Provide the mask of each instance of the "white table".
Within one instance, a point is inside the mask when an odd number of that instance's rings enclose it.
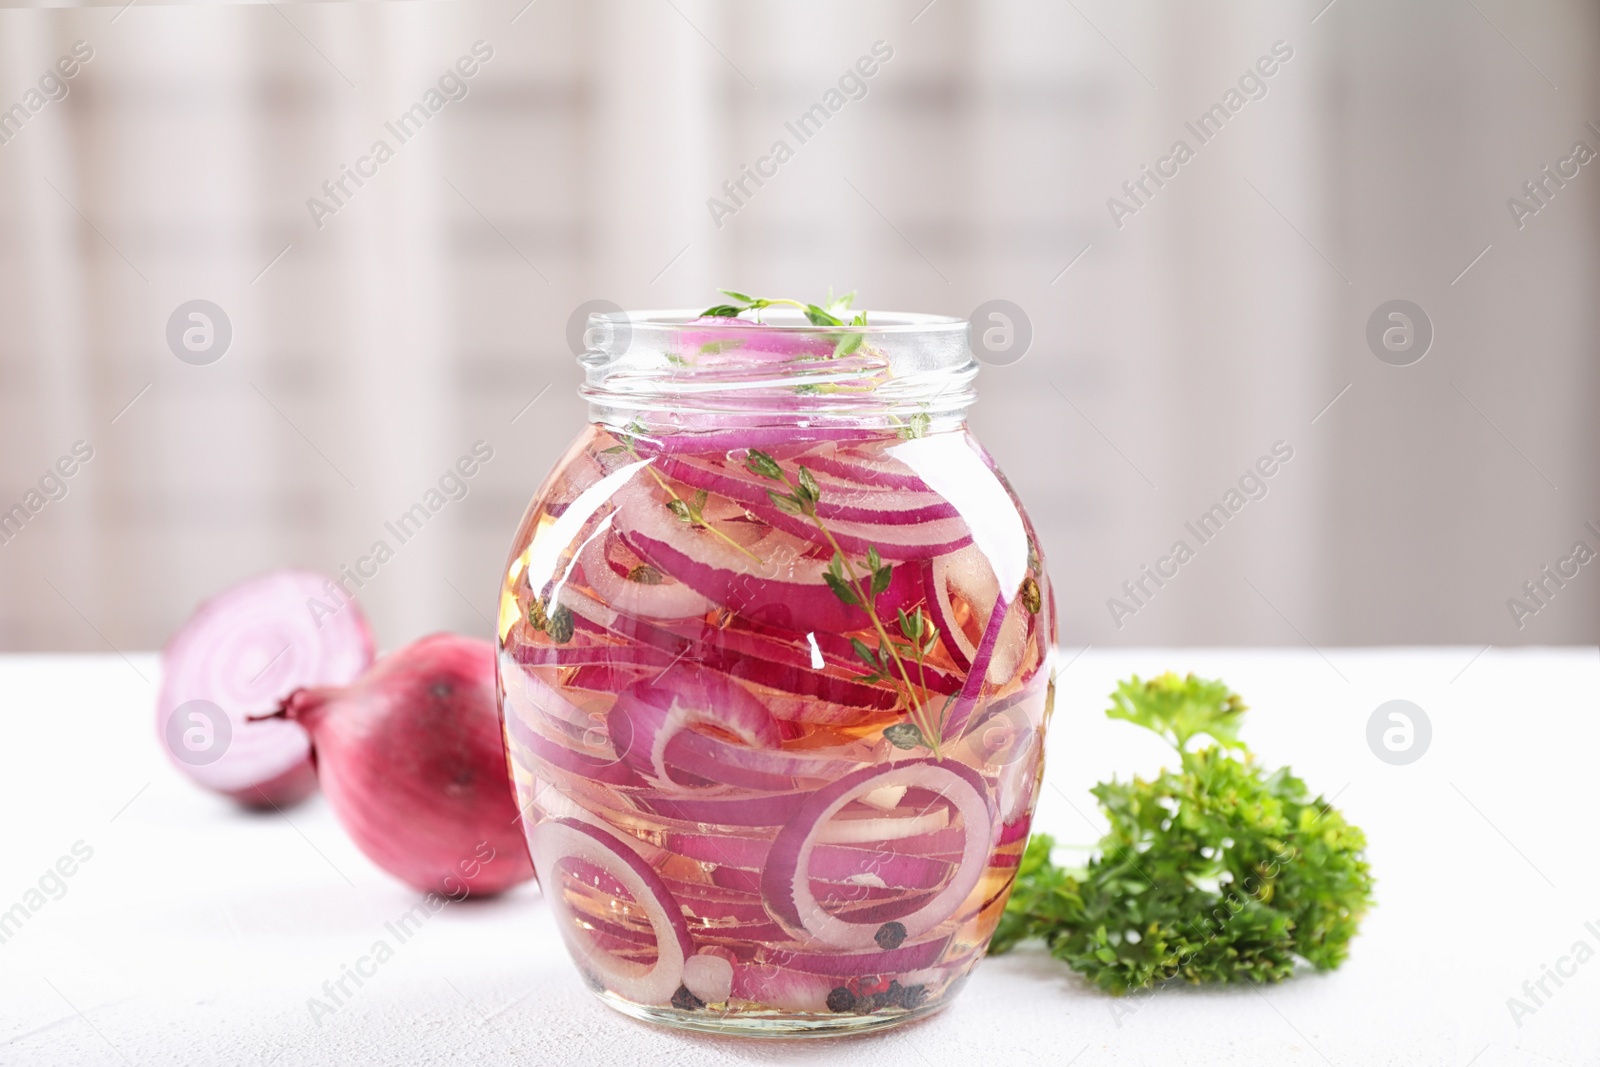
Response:
[[[1156,770],[1165,757],[1158,741],[1100,714],[1113,681],[1127,674],[1191,669],[1228,680],[1253,707],[1244,735],[1268,763],[1288,762],[1368,832],[1379,901],[1344,968],[1264,990],[1169,988],[1148,999],[1116,1001],[1088,988],[1037,949],[986,961],[951,1010],[920,1024],[868,1038],[758,1043],[661,1031],[619,1016],[589,996],[568,961],[536,889],[444,909],[397,952],[337,1015],[314,1022],[306,1004],[416,899],[363,858],[318,799],[279,816],[249,816],[191,786],[168,766],[152,734],[154,657],[0,657],[0,798],[5,816],[0,864],[0,910],[8,909],[80,840],[93,854],[0,948],[0,1063],[456,1064],[461,1063],[682,1064],[763,1063],[1131,1065],[1230,1064],[1594,1064],[1600,1061],[1600,957],[1581,965],[1519,1028],[1505,1003],[1583,940],[1600,951],[1600,863],[1595,850],[1593,787],[1600,751],[1600,659],[1595,650],[1463,650],[1089,650],[1063,671],[1038,827],[1071,842],[1093,841],[1099,825],[1087,788],[1100,777]],[[1366,746],[1365,723],[1377,704],[1401,696],[1424,707],[1435,729],[1430,751],[1408,767],[1381,763]]]

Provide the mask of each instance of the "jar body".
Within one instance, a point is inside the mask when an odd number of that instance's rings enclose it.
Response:
[[[609,1003],[637,1017],[712,1032],[833,1033],[880,1028],[946,1005],[985,951],[1011,889],[1036,798],[1051,700],[1055,608],[1035,535],[1008,485],[960,422],[933,432],[817,427],[634,435],[593,425],[575,443],[533,502],[516,536],[502,586],[498,629],[501,701],[514,784],[543,892],[583,977]]]

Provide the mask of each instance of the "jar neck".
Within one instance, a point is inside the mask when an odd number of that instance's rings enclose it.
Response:
[[[869,326],[822,328],[776,316],[769,322],[695,318],[693,312],[599,314],[591,317],[582,359],[587,378],[579,393],[589,401],[591,421],[612,430],[642,430],[651,434],[765,427],[838,427],[920,434],[960,428],[973,398],[977,366],[968,347],[965,321],[932,316],[869,313]]]

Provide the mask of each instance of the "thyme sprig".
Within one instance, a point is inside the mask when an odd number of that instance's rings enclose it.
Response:
[[[862,607],[879,641],[875,650],[858,638],[851,638],[852,648],[871,673],[860,678],[868,683],[899,678],[911,722],[887,728],[884,736],[900,749],[923,745],[939,756],[942,721],[935,723],[929,714],[924,657],[931,652],[939,637],[938,628],[917,609],[912,616],[897,608],[901,634],[909,644],[902,645],[892,640],[875,603],[892,583],[892,567],[883,561],[875,546],[869,546],[861,569],[845,552],[816,510],[822,491],[811,472],[802,464],[792,479],[771,455],[750,448],[745,467],[762,478],[779,483],[790,491],[767,488],[768,497],[783,513],[805,517],[815,525],[834,552],[823,578],[837,598],[846,605]],[[913,658],[922,682],[920,700],[904,660]]]
[[[776,306],[790,306],[800,310],[812,325],[822,327],[866,326],[868,322],[865,311],[852,313],[852,306],[856,293],[852,291],[835,298],[830,288],[823,305],[786,298],[758,298],[738,291],[723,289],[718,290],[733,302],[714,305],[701,312],[703,317],[735,318],[747,312],[754,312],[756,322],[760,322],[760,312],[766,308]],[[857,331],[836,337],[833,356],[837,358],[858,351],[866,336]]]
[[[765,565],[765,561],[706,520],[703,511],[708,495],[705,490],[698,491],[691,500],[684,500],[651,464],[644,468],[669,497],[667,507],[678,519],[688,525],[706,530],[760,565]],[[637,450],[635,433],[616,432],[612,435],[621,443],[603,450],[608,453],[624,452],[635,459],[642,458]],[[640,429],[636,419],[629,427],[630,431]]]

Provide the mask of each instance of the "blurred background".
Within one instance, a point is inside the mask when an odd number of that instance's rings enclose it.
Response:
[[[475,0],[455,3],[123,6],[0,9],[0,649],[97,651],[154,649],[200,599],[245,575],[290,563],[336,572],[387,539],[396,553],[360,591],[384,647],[444,627],[487,634],[498,574],[520,512],[586,417],[566,328],[576,307],[601,298],[629,308],[709,305],[717,286],[816,300],[828,286],[858,289],[865,306],[964,314],[995,298],[1023,309],[1033,337],[1021,360],[985,367],[972,423],[1031,509],[1057,583],[1066,644],[1556,644],[1600,641],[1600,518],[1596,356],[1600,8],[1580,2],[1307,0],[1290,3],[970,2],[782,3]],[[1163,587],[1132,598],[1122,583],[1136,581],[1273,449],[1291,455]],[[386,529],[480,441],[494,457],[414,538],[398,546]],[[723,190],[782,139],[794,154],[735,202]],[[803,144],[786,125],[821,102],[830,116]]]

